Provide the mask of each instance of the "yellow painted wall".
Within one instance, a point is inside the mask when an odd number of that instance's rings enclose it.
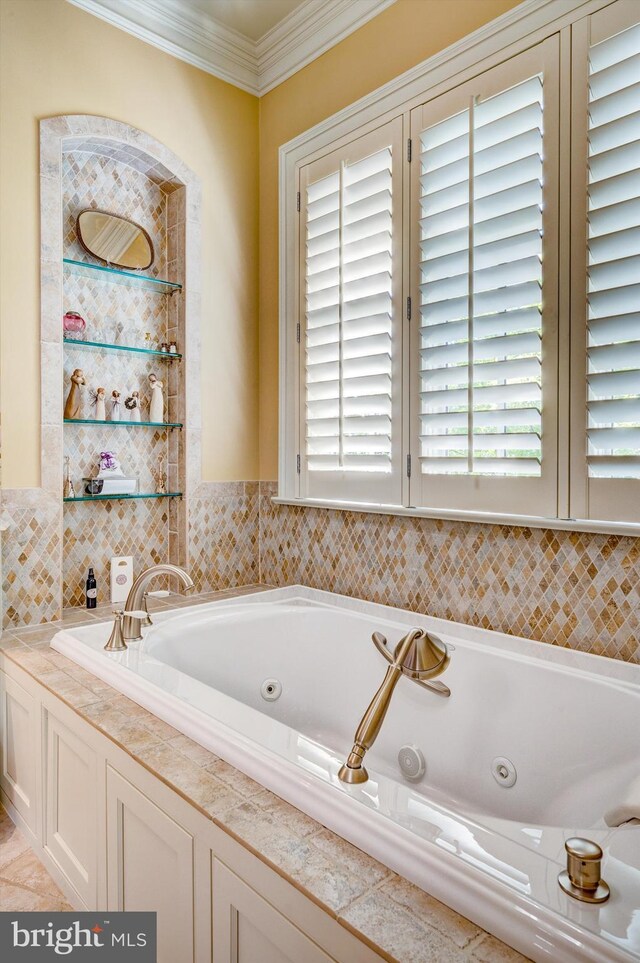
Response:
[[[65,113],[95,113],[144,129],[174,151],[201,177],[203,185],[203,476],[211,481],[277,477],[278,339],[278,149],[281,144],[516,5],[516,0],[400,0],[263,98],[257,99],[140,41],[61,0],[0,0],[0,110],[0,323],[3,486],[26,487],[39,485],[39,324],[38,119]]]
[[[515,6],[519,0],[397,0],[393,5],[285,82],[261,98],[260,111],[260,478],[268,480],[277,478],[278,395],[278,148],[282,144]]]
[[[203,312],[202,316],[203,476],[211,481],[258,478],[257,400],[258,168],[258,99],[140,41],[61,0],[0,0],[1,51],[0,203],[2,214],[0,253],[1,395],[4,487],[38,487],[40,471],[39,406],[39,266],[38,119],[52,115],[74,113],[99,114],[138,127],[164,143],[201,177],[203,188]]]

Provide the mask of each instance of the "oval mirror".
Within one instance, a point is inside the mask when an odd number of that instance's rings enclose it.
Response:
[[[87,209],[80,212],[77,219],[77,235],[84,249],[90,254],[112,266],[129,269],[147,269],[152,265],[154,258],[153,244],[149,235],[141,226],[128,219],[98,209]]]

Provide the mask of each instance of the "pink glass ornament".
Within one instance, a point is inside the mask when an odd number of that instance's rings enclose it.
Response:
[[[86,328],[86,322],[78,312],[68,311],[63,315],[63,329],[66,335],[70,337],[81,338]]]

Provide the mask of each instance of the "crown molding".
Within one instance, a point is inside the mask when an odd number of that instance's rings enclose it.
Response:
[[[266,93],[308,64],[395,2],[390,0],[306,0],[257,42],[186,5],[183,0],[67,0],[72,4],[183,61],[257,96]]]
[[[393,4],[395,0],[316,0],[307,0],[260,39],[256,45],[258,61],[260,94],[266,93],[301,69]]]

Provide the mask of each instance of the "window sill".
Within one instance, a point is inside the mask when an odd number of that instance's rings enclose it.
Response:
[[[621,535],[640,537],[640,524],[624,522],[550,518],[521,515],[504,515],[471,511],[434,510],[393,505],[385,505],[314,499],[297,499],[276,496],[271,499],[274,504],[314,508],[321,508],[370,514],[378,514],[457,521],[485,524],[579,532]]]

